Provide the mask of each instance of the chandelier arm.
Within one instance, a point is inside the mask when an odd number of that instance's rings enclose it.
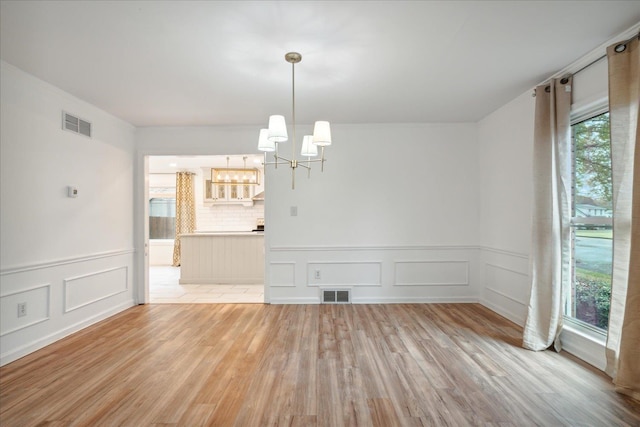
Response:
[[[302,167],[307,168],[309,163],[315,163],[326,162],[327,160],[328,159],[321,160],[323,159],[313,159],[309,160],[306,160],[296,161],[296,166],[294,167]],[[286,163],[292,164],[292,160],[282,157],[278,157],[278,159]],[[275,162],[266,162],[263,164],[270,165],[274,165],[277,163]]]
[[[279,160],[284,162],[287,163],[291,163],[292,160],[285,157],[284,157],[277,155],[278,156],[274,156],[275,160]],[[276,164],[277,162],[273,161],[275,162],[268,162],[268,164]]]

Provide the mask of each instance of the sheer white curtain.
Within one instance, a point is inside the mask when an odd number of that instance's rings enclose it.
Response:
[[[533,350],[544,350],[553,344],[558,351],[561,347],[559,337],[562,326],[565,282],[570,280],[570,238],[571,156],[571,139],[570,116],[572,79],[570,78],[553,79],[550,84],[538,86],[535,91],[536,101],[534,139],[533,179],[534,189],[531,258],[531,293],[523,338],[523,347]]]
[[[195,205],[194,174],[190,172],[176,172],[176,213],[175,234],[173,258],[173,266],[180,266],[181,254],[181,249],[180,234],[191,233],[195,230],[196,217],[195,216]]]
[[[607,373],[613,377],[616,390],[640,400],[640,125],[639,120],[640,98],[640,43],[637,36],[629,41],[612,45],[607,50],[609,69],[609,103],[611,128],[614,228],[613,239],[614,251],[611,306],[606,347],[607,363]]]

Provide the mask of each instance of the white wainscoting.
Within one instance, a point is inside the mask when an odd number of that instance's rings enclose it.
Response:
[[[481,279],[483,290],[481,303],[501,315],[522,326],[524,325],[530,290],[528,267],[528,255],[514,252],[484,247],[481,250],[482,275]]]
[[[64,288],[64,312],[67,313],[96,302],[127,291],[129,289],[128,272],[127,266],[121,266],[115,268],[91,273],[63,280]]]
[[[525,324],[530,291],[529,263],[528,255],[492,248],[482,247],[481,252],[483,294],[480,302],[487,307],[521,326]],[[599,369],[604,370],[606,363],[604,343],[604,338],[591,335],[580,330],[565,322],[561,336],[563,350],[574,355]]]
[[[47,284],[39,284],[6,294],[0,296],[0,337],[20,330],[48,320],[51,312],[51,286],[48,282]],[[26,310],[25,316],[18,317],[18,304],[25,304]]]
[[[295,262],[271,262],[270,265],[270,287],[295,287]]]
[[[396,246],[335,247],[323,246],[271,247],[268,256],[270,302],[274,304],[304,303],[320,304],[320,287],[351,288],[352,303],[410,303],[443,302],[478,302],[480,297],[479,283],[474,279],[477,275],[479,249],[475,246],[460,245],[456,246],[421,246],[400,245]],[[316,278],[316,271],[320,271],[320,278]]]
[[[469,261],[432,261],[404,260],[402,261],[395,261],[395,275],[394,286],[465,286],[469,285]]]
[[[128,249],[44,262],[3,269],[0,274],[2,280],[0,291],[0,308],[2,312],[2,324],[0,330],[0,365],[4,365],[92,324],[102,320],[134,305],[132,278],[134,250]],[[26,303],[26,315],[18,318],[18,303]]]
[[[318,261],[307,263],[307,282],[308,286],[381,286],[381,279],[382,261]],[[319,278],[314,277],[316,272],[320,274]]]

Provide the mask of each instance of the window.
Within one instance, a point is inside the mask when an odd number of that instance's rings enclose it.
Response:
[[[151,198],[149,202],[149,239],[174,239],[175,235],[175,227],[176,205],[175,198],[170,198],[159,197],[155,198]]]
[[[609,113],[605,112],[572,125],[573,154],[572,213],[572,277],[570,294],[565,306],[565,316],[574,319],[582,325],[604,333],[608,326],[611,290],[612,263],[612,188]]]

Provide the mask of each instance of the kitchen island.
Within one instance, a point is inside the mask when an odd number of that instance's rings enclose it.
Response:
[[[180,235],[181,249],[180,284],[259,284],[264,283],[264,236],[262,232],[198,232]]]

